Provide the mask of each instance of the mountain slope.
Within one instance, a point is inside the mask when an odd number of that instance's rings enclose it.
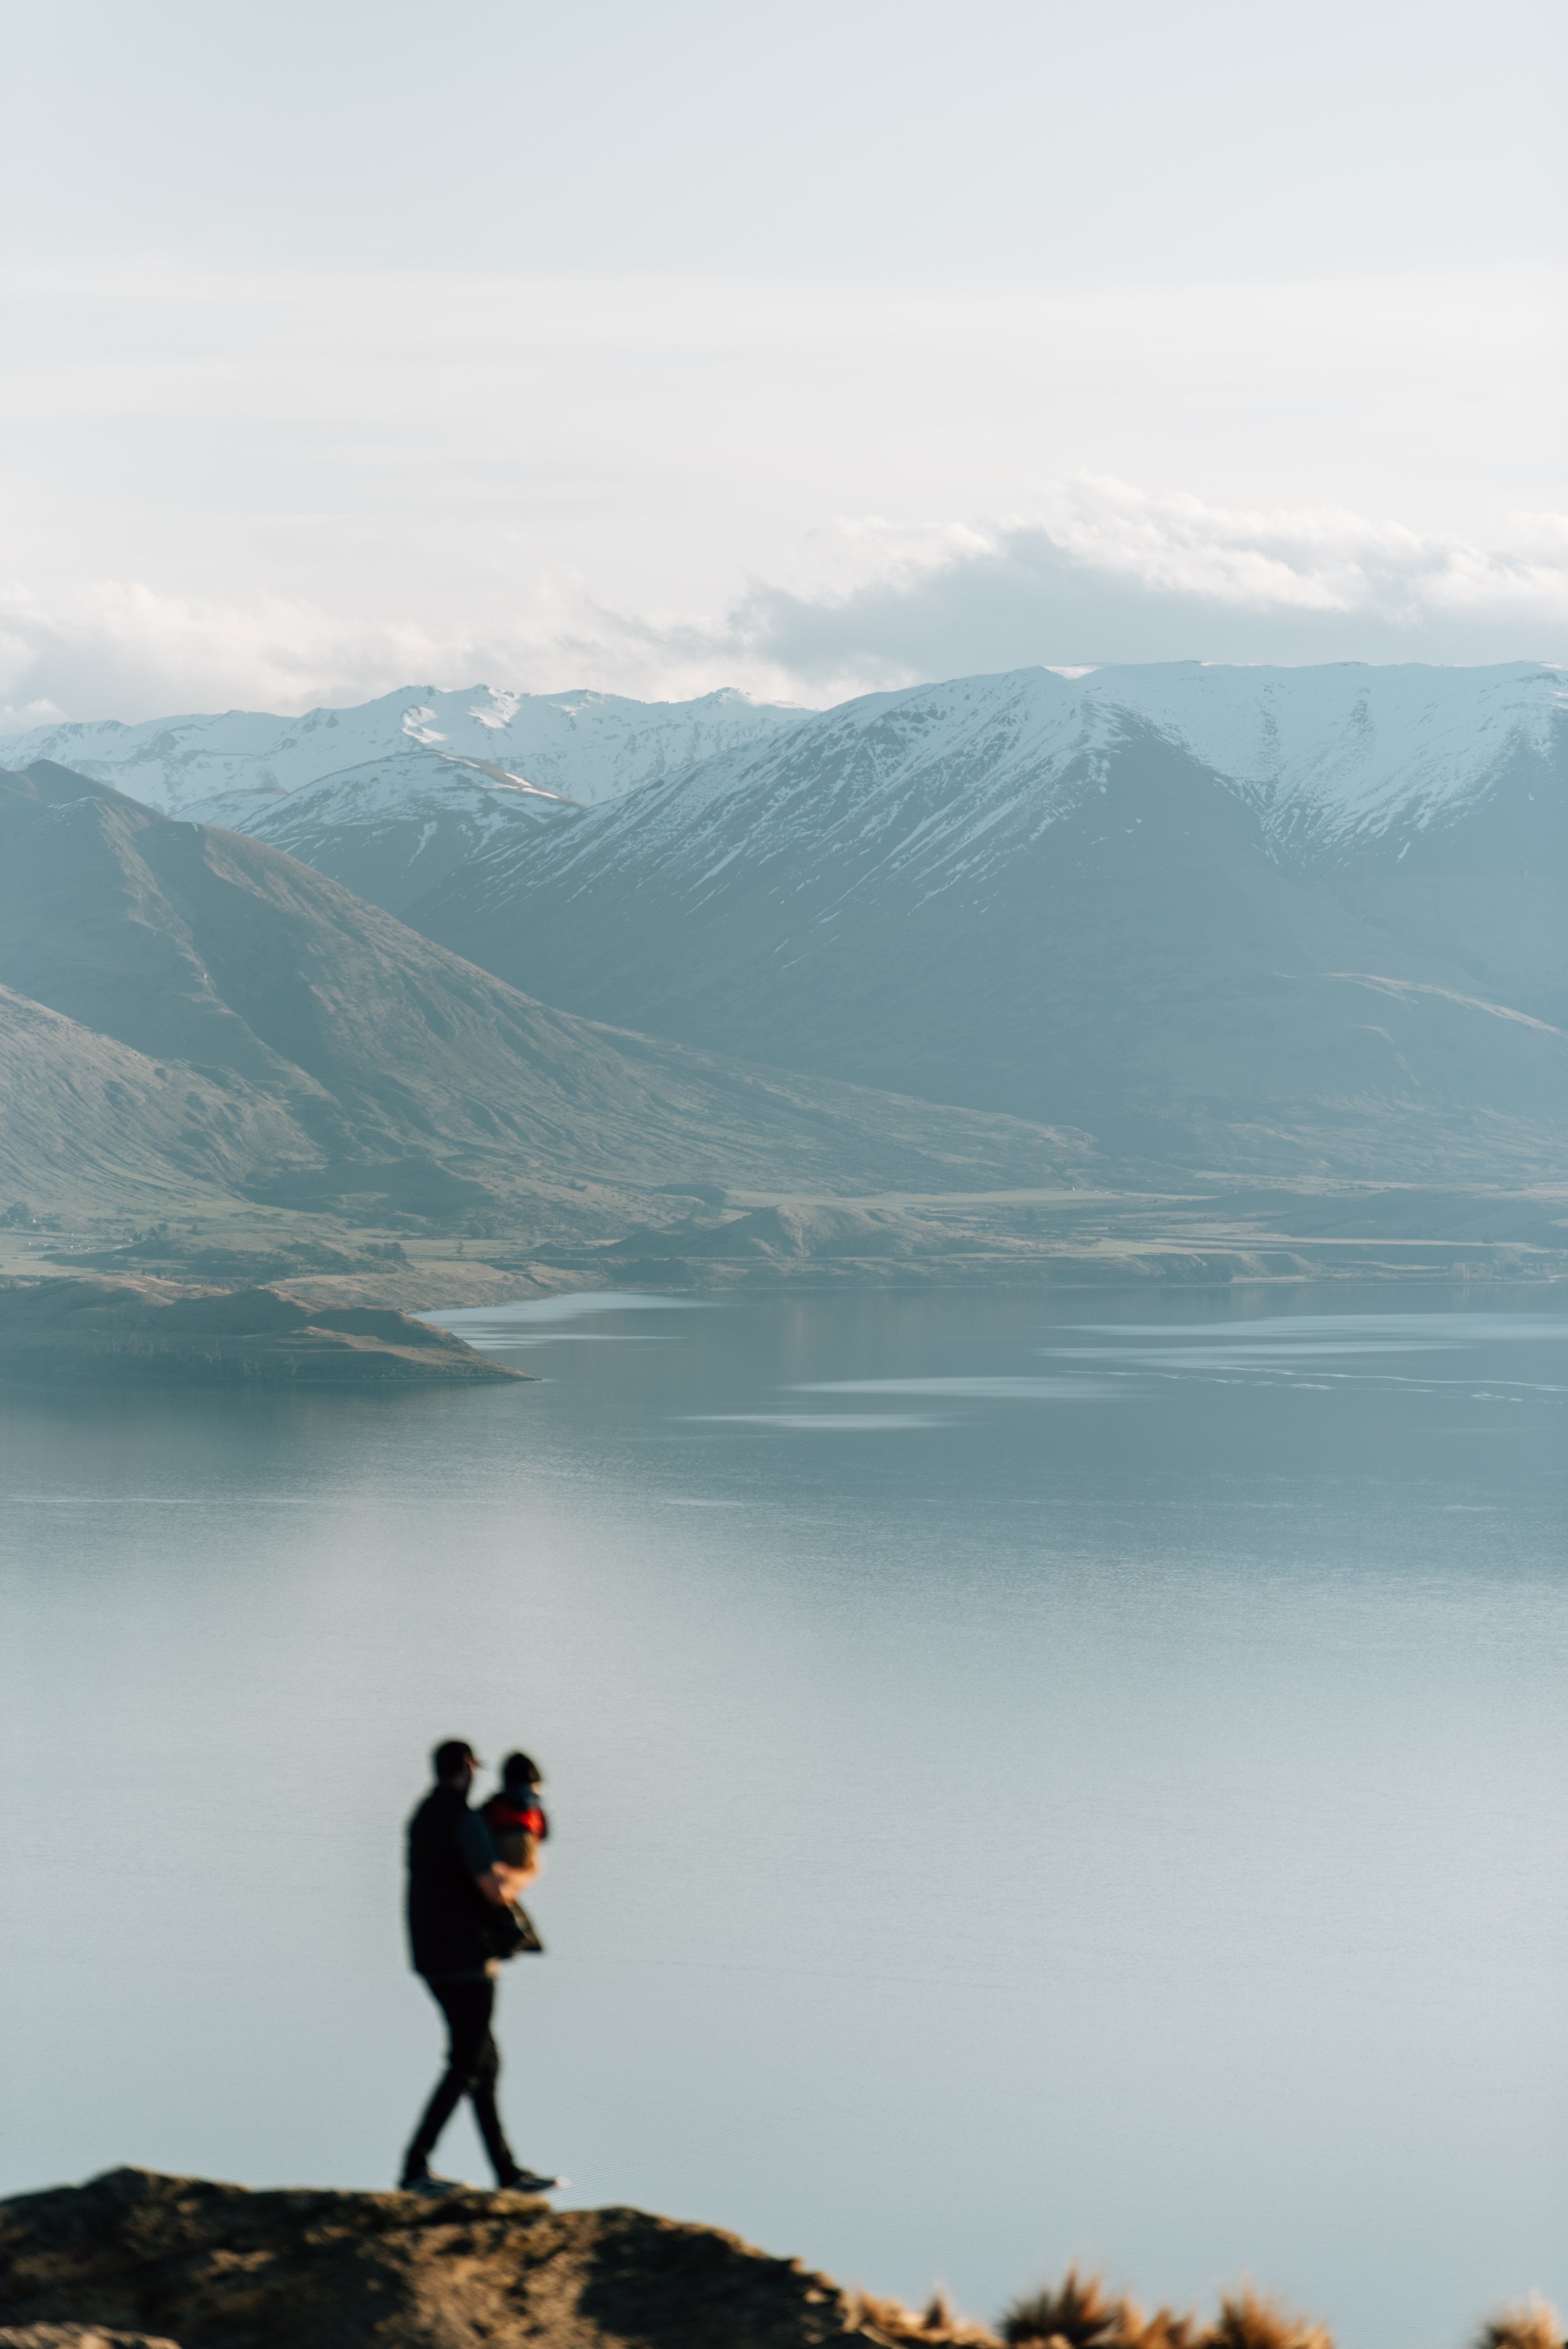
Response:
[[[249,712],[170,717],[127,726],[117,721],[67,722],[34,729],[5,744],[5,763],[18,771],[41,759],[59,762],[162,810],[228,822],[252,801],[276,797],[367,763],[413,752],[504,774],[583,803],[595,803],[793,723],[799,712],[750,702],[737,691],[719,691],[687,702],[650,704],[587,690],[534,697],[480,686],[462,691],[408,687],[353,709],[316,709],[297,719]]]
[[[168,1214],[172,1201],[227,1203],[263,1168],[310,1154],[284,1102],[214,1071],[158,1061],[6,988],[0,989],[0,1204],[47,1202],[55,1213],[72,1219],[108,1204],[139,1217]]]
[[[472,763],[460,764],[427,750],[413,748],[325,778],[284,795],[231,795],[193,812],[211,821],[265,840],[382,907],[397,914],[450,874],[501,844],[530,841],[542,825],[571,820],[583,804]]]
[[[0,1050],[21,1082],[5,1096],[4,1162],[22,1195],[65,1159],[83,1185],[179,1180],[294,1205],[379,1201],[384,1208],[439,1216],[553,1185],[651,1186],[692,1180],[835,1187],[1039,1181],[1084,1161],[1085,1143],[1008,1121],[891,1100],[609,1030],[533,1002],[263,843],[163,817],[105,787],[43,762],[26,775],[0,775]],[[48,1072],[41,1089],[26,1082],[29,1067]]]
[[[1568,1130],[1563,1035],[1568,965],[1564,682],[1553,669],[1212,671],[1191,666],[1065,678],[1040,669],[867,698],[573,821],[484,851],[408,909],[416,926],[507,978],[583,1012],[804,1070],[1089,1128],[1124,1152],[1260,1173],[1342,1172],[1415,1178],[1550,1166]]]

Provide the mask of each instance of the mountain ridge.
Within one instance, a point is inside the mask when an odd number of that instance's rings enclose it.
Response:
[[[160,815],[106,786],[41,761],[26,775],[0,777],[0,1063],[46,1081],[11,1095],[3,1153],[16,1193],[89,1169],[107,1196],[132,1175],[253,1200],[396,1215],[483,1215],[528,1195],[564,1195],[595,1184],[635,1195],[676,1182],[911,1182],[940,1188],[1011,1170],[1024,1181],[1091,1162],[1088,1138],[817,1082],[595,1025],[526,998],[265,843]]]
[[[505,837],[520,841],[543,824],[569,818],[586,805],[474,761],[459,762],[420,748],[369,761],[278,795],[229,794],[192,806],[196,818],[266,841],[397,915],[461,866],[475,862]]]
[[[232,814],[377,759],[420,750],[459,766],[493,772],[590,804],[792,720],[799,713],[723,688],[685,702],[652,704],[586,689],[535,696],[492,688],[439,688],[429,685],[398,688],[360,705],[315,708],[296,717],[243,711],[181,715],[134,722],[61,720],[28,730],[0,743],[0,763],[17,771],[44,759],[112,785],[163,812],[207,817]]]
[[[1024,802],[1037,823],[1066,813],[1130,734],[1145,733],[1189,753],[1255,812],[1269,856],[1291,871],[1334,875],[1367,914],[1408,930],[1430,951],[1522,929],[1501,991],[1548,968],[1562,904],[1517,868],[1555,823],[1549,860],[1568,870],[1563,802],[1540,807],[1532,785],[1568,722],[1568,672],[1533,662],[1469,670],[1340,664],[1297,669],[1226,667],[1190,662],[1061,672],[1037,667],[869,695],[824,712],[793,710],[721,691],[685,704],[646,704],[587,693],[538,696],[408,688],[361,707],[280,719],[257,713],[35,729],[12,751],[58,759],[160,807],[269,840],[400,916],[464,867],[491,891],[531,854],[542,825],[567,834],[584,810],[670,785],[688,826],[705,800],[743,788],[795,732],[820,751],[823,734],[903,736],[905,762],[985,769],[985,791],[935,825],[934,847],[983,853],[986,827],[1006,831]],[[1467,811],[1485,804],[1494,851],[1512,761],[1515,845],[1507,905],[1477,908],[1498,877],[1398,871],[1413,846],[1430,868],[1433,844],[1462,833]],[[660,823],[645,797],[630,823],[637,854],[660,854]],[[583,844],[603,843],[602,827],[586,826]]]
[[[490,968],[597,1019],[637,1017],[662,1033],[790,1067],[1081,1127],[1144,1159],[1287,1175],[1314,1169],[1405,1180],[1552,1164],[1568,1124],[1561,1032],[1568,1024],[1568,731],[1560,671],[1522,664],[1499,672],[1332,671],[1248,674],[1251,720],[1272,694],[1274,778],[1224,776],[1171,732],[1109,696],[1119,676],[1068,680],[1033,670],[870,697],[466,863],[407,909],[409,922]],[[1284,687],[1333,701],[1333,741],[1283,724]],[[1138,672],[1212,702],[1241,672]]]
[[[146,1171],[174,1152],[220,1183],[261,1151],[289,1185],[333,1158],[376,1165],[399,1200],[457,1213],[490,1183],[634,1182],[656,1172],[770,1193],[885,1188],[891,1148],[913,1188],[1007,1183],[1032,1149],[1078,1181],[1090,1165],[1233,1180],[1530,1185],[1554,1174],[1568,1136],[1568,697],[1563,670],[1527,662],[1486,670],[1111,668],[1068,676],[1037,667],[869,696],[821,713],[554,697],[551,725],[607,713],[622,741],[670,755],[691,710],[740,724],[747,739],[588,807],[438,740],[426,702],[393,695],[370,707],[397,732],[394,750],[252,804],[245,835],[159,816],[106,784],[35,761],[57,802],[28,818],[56,841],[48,873],[13,882],[0,958],[8,1065],[46,1066],[41,1164],[57,1166],[88,1101],[123,1100],[126,1147]],[[521,1018],[550,1068],[550,1113],[499,1177]],[[409,960],[415,933],[460,959],[437,983],[474,1081],[449,1082]],[[821,1083],[871,1088],[877,1143],[801,1148],[833,1124]],[[573,1059],[637,1111],[567,1116],[559,1081]],[[361,974],[325,1004],[311,993],[320,917]],[[174,900],[198,871],[231,908],[193,944]],[[916,1136],[925,1102],[968,1117],[934,1154]],[[422,1071],[413,1088],[368,1030],[380,1019]],[[396,978],[372,932],[377,905],[398,916]],[[154,1066],[162,1055],[190,1070],[183,1114]],[[328,1033],[356,1038],[355,1074],[322,1054]],[[111,874],[119,926],[85,901]],[[307,869],[356,893],[311,901]],[[69,1049],[43,1009],[86,1022]],[[513,701],[490,696],[489,747]],[[12,779],[10,821],[37,791]],[[234,1017],[259,985],[266,1017]]]

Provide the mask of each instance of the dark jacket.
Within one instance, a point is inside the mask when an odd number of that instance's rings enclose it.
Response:
[[[408,1823],[407,1927],[413,1969],[427,1977],[478,1971],[495,1955],[494,1905],[480,1890],[464,1847],[464,1822],[469,1816],[465,1791],[456,1786],[436,1785]]]

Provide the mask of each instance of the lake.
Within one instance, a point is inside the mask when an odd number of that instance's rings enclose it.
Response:
[[[1334,1288],[968,1295],[829,1294],[706,1303],[596,1297],[439,1317],[541,1381],[461,1392],[10,1397],[0,1408],[4,1911],[0,2192],[135,2163],[248,2180],[386,2186],[438,2063],[437,2018],[400,1946],[400,1833],[438,1737],[467,1736],[490,1759],[521,1743],[544,1763],[556,1835],[533,1908],[549,1954],[514,1964],[502,1988],[503,2100],[521,2158],[570,2174],[569,2202],[624,2201],[723,2224],[850,2281],[917,2298],[939,2279],[980,2315],[1078,2258],[1144,2297],[1199,2301],[1245,2274],[1325,2318],[1346,2349],[1436,2349],[1532,2284],[1568,2302],[1568,1297],[1561,1290]],[[485,2177],[466,2114],[442,2144],[443,2168]]]

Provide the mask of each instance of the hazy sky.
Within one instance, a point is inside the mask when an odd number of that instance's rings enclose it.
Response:
[[[0,698],[11,720],[355,698],[408,681],[685,693],[721,683],[818,702],[870,684],[1037,660],[1568,657],[1568,500],[1563,430],[1568,329],[1562,0],[1272,5],[1270,0],[583,0],[549,9],[528,1],[3,0]]]

